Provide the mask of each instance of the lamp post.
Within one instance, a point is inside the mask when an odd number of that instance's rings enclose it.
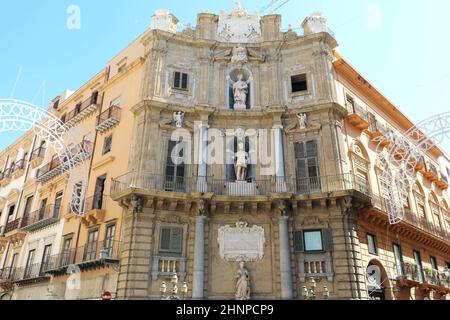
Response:
[[[181,292],[182,296],[181,299],[178,293],[178,274],[174,273],[171,279],[171,289],[169,295],[166,296],[167,290],[167,286],[166,282],[162,281],[160,287],[161,299],[164,300],[179,300],[184,299],[188,292],[188,287],[187,282],[183,282],[182,286],[181,287]]]
[[[316,294],[317,283],[314,277],[310,277],[310,286],[308,290],[307,286],[302,286],[302,293],[304,300],[316,300],[317,295]],[[329,288],[325,285],[323,288],[323,300],[328,300],[330,295]]]

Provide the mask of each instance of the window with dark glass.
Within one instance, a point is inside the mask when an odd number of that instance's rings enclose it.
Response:
[[[305,74],[301,74],[297,75],[291,76],[291,79],[292,93],[303,92],[307,91],[308,89],[307,75]]]
[[[396,244],[393,244],[394,253],[396,265],[397,274],[400,276],[402,276],[404,275],[403,262],[403,258],[402,251],[400,245]]]
[[[47,198],[46,198],[42,200],[41,203],[39,210],[39,221],[43,219],[44,218],[47,205],[47,200],[48,202]]]
[[[372,234],[367,234],[367,240],[368,248],[368,252],[373,255],[378,255],[377,240],[376,236]]]
[[[107,250],[110,257],[112,256],[114,248],[114,241],[115,237],[116,225],[114,224],[110,224],[108,225],[107,225],[105,234],[104,243],[104,249]]]
[[[104,155],[110,153],[112,149],[112,138],[113,138],[112,134],[105,137],[103,147],[102,155]]]
[[[182,255],[183,229],[178,227],[160,227],[160,234],[159,253],[162,255]]]
[[[9,208],[8,215],[8,222],[12,222],[12,221],[14,217],[15,207],[15,205],[11,205]]]
[[[300,193],[307,193],[316,192],[321,190],[320,173],[318,157],[318,152],[317,143],[314,139],[310,141],[304,141],[295,143],[294,147],[295,155],[296,170],[297,190]]]
[[[14,277],[16,271],[16,267],[18,258],[18,253],[14,253],[16,254],[13,254],[11,263],[9,272],[9,276],[10,278]]]
[[[173,88],[181,90],[188,90],[188,81],[189,77],[187,73],[178,72],[174,72],[174,77]]]

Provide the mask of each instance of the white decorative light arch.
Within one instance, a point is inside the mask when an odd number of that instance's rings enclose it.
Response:
[[[390,170],[382,170],[383,179],[394,182],[390,185],[389,192],[389,198],[387,208],[390,224],[398,224],[404,218],[404,208],[403,204],[411,187],[413,186],[417,179],[415,169],[423,160],[423,155],[442,143],[446,139],[450,138],[450,112],[446,112],[426,119],[415,126],[403,134],[397,133],[390,131],[388,138],[391,142],[387,150]],[[382,150],[385,137],[381,136],[373,140]]]
[[[84,149],[83,145],[79,143],[84,136],[80,129],[69,128],[59,119],[54,115],[44,109],[24,101],[12,99],[0,99],[0,133],[15,131],[16,132],[26,132],[30,130],[34,130],[35,134],[42,140],[46,141],[47,148],[52,148],[59,159],[62,167],[62,173],[69,173],[69,182],[75,186],[72,195],[71,208],[72,212],[80,216],[84,215],[85,209],[83,204],[86,192],[88,180],[88,165],[85,161],[88,157],[88,150]],[[75,166],[82,168],[76,176],[73,173]],[[68,147],[73,142],[79,142],[69,149]],[[78,184],[81,180],[82,184]]]

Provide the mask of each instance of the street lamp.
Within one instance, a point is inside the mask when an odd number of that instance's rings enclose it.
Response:
[[[164,300],[181,300],[181,299],[178,294],[178,274],[174,273],[171,279],[171,290],[170,294],[166,296],[167,290],[167,286],[166,282],[163,281],[160,286],[161,299]],[[184,299],[188,292],[188,286],[186,282],[183,282],[181,289],[182,298]]]
[[[316,291],[317,285],[316,281],[312,276],[310,279],[310,284],[311,284],[309,289],[305,286],[302,287],[302,295],[305,301],[306,300],[315,300],[316,298]],[[323,298],[324,300],[328,300],[330,296],[329,288],[325,285],[323,288]]]

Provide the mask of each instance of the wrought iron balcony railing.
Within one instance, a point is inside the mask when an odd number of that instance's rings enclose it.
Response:
[[[90,98],[79,104],[75,106],[73,110],[68,113],[65,119],[65,124],[70,127],[72,126],[90,114],[98,109],[102,105],[103,96],[95,92]]]
[[[59,157],[54,157],[52,160],[37,171],[36,177],[39,182],[46,182],[57,176],[61,174],[64,166],[68,166],[70,161],[72,165],[76,165],[80,160],[84,160],[91,155],[92,147],[92,143],[89,141],[84,141],[80,143],[80,144],[68,147],[64,155],[62,155],[62,159]]]
[[[33,231],[44,227],[54,223],[55,222],[59,221],[60,212],[61,206],[49,205],[45,207],[31,213],[27,213],[23,216],[21,224],[21,228],[28,231]]]
[[[269,195],[275,193],[292,193],[302,195],[325,192],[327,193],[332,192],[350,190],[356,190],[366,195],[370,196],[370,189],[366,182],[356,179],[353,174],[348,174],[333,176],[325,176],[301,179],[290,179],[269,177],[265,179],[257,180],[252,179],[245,181],[230,181],[208,177],[192,177],[188,178],[182,177],[165,176],[152,174],[146,174],[131,172],[113,180],[111,191],[111,195],[113,196],[130,189],[155,190],[162,191],[183,193],[200,192],[210,192],[217,195],[240,196],[252,196]]]
[[[403,218],[403,222],[408,224],[414,227],[424,231],[430,234],[445,240],[448,241],[450,236],[449,232],[443,227],[437,225],[433,222],[429,221],[425,218],[421,218],[416,214],[409,209],[405,208],[405,210]],[[381,197],[375,193],[372,197],[372,202],[374,206],[382,211],[387,212],[387,207],[389,204],[389,200]]]
[[[16,230],[19,229],[21,223],[21,219],[19,218],[20,219],[16,219],[7,223],[5,227],[4,233],[6,234],[8,233]]]
[[[120,247],[121,243],[119,241],[107,240],[102,241],[93,242],[77,248],[64,251],[57,255],[51,256],[48,260],[48,262],[44,272],[51,273],[58,273],[63,272],[71,265],[77,265],[81,268],[86,268],[107,263],[118,263],[120,256]]]
[[[45,156],[46,148],[42,147],[38,147],[40,148],[35,149],[32,153],[30,161],[33,161],[39,158],[44,158]]]
[[[107,131],[109,129],[115,125],[120,122],[121,114],[121,108],[117,106],[112,106],[107,110],[105,111],[97,117],[96,128],[98,131],[103,132]]]

